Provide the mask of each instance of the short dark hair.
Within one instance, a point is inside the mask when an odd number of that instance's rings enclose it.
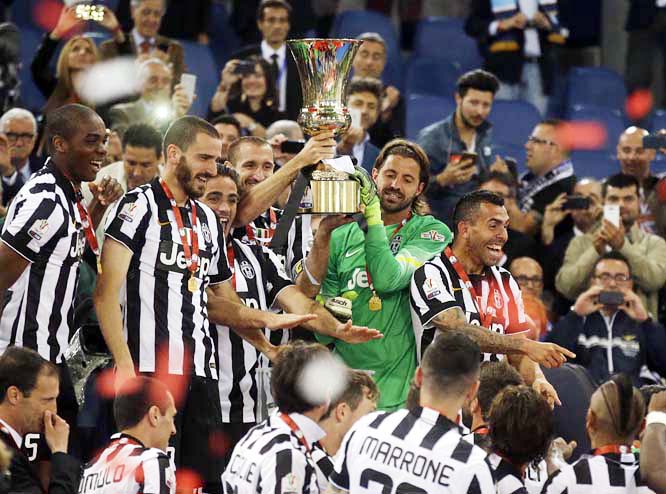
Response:
[[[162,154],[162,135],[156,128],[148,124],[142,123],[138,123],[129,126],[124,133],[122,140],[122,147],[124,151],[127,145],[142,148],[153,148],[158,159]]]
[[[144,376],[136,376],[125,381],[118,391],[115,398],[113,406],[114,416],[118,430],[124,430],[132,427],[140,423],[152,406],[157,406],[161,414],[165,414],[169,405],[169,391],[166,385],[157,379]]]
[[[12,385],[19,389],[23,395],[28,396],[35,388],[39,375],[43,374],[47,376],[60,376],[56,366],[42,357],[35,351],[24,347],[10,346],[0,357],[0,404],[4,402],[8,390]]]
[[[342,403],[346,403],[353,411],[357,409],[366,394],[370,400],[377,401],[379,397],[379,390],[376,384],[370,375],[366,372],[359,370],[349,370],[347,384],[344,390],[330,405],[326,413],[322,416],[322,420],[328,418],[336,407]]]
[[[637,178],[632,175],[622,173],[618,173],[610,176],[602,183],[602,198],[606,199],[607,191],[608,187],[620,188],[635,187],[636,194],[639,195],[640,188],[640,184]]]
[[[215,128],[207,121],[195,116],[185,116],[177,119],[170,124],[165,134],[163,141],[163,153],[166,159],[168,146],[172,144],[177,146],[181,151],[186,152],[190,145],[194,143],[199,133],[203,133],[219,140],[219,134]]]
[[[486,362],[481,365],[480,372],[480,382],[477,394],[477,399],[484,420],[488,420],[488,416],[494,399],[503,389],[509,386],[516,386],[524,383],[523,379],[517,371],[505,362]]]
[[[230,167],[218,162],[217,165],[217,176],[214,178],[225,177],[230,178],[235,184],[240,193],[240,176],[237,171]]]
[[[219,124],[230,125],[234,126],[238,130],[239,136],[242,134],[242,127],[239,121],[235,116],[228,114],[222,114],[212,120],[211,124],[214,126]]]
[[[461,394],[470,386],[472,381],[478,378],[480,359],[480,349],[478,344],[468,336],[460,332],[453,331],[439,334],[425,351],[421,363],[424,383],[431,385],[437,392],[446,393]]]
[[[458,234],[458,226],[461,221],[471,222],[479,214],[481,203],[489,203],[498,206],[504,206],[505,202],[503,197],[494,192],[483,190],[477,190],[466,194],[458,201],[454,209],[453,219],[454,223],[455,233]]]
[[[554,433],[554,427],[553,414],[547,401],[533,388],[523,385],[505,387],[493,400],[489,415],[489,434],[493,451],[506,458],[516,466],[539,462],[546,454]]]
[[[423,193],[415,199],[411,209],[416,213],[420,215],[427,214],[428,210],[427,202],[423,197],[428,186],[430,177],[429,166],[430,168],[430,161],[426,153],[420,145],[411,141],[404,139],[398,138],[390,141],[383,147],[375,161],[373,167],[379,171],[390,156],[395,155],[414,160],[419,167],[419,182],[424,184]]]
[[[563,125],[564,121],[560,119],[556,118],[545,118],[540,121],[537,125],[543,125],[557,128]]]
[[[597,267],[602,261],[609,260],[614,260],[623,262],[628,268],[630,275],[632,274],[631,266],[628,259],[624,255],[619,252],[615,251],[609,251],[611,252],[606,252],[599,257],[594,263],[592,267],[591,274],[593,277]]]
[[[53,110],[48,113],[46,119],[46,133],[49,152],[52,152],[52,141],[55,136],[59,136],[67,140],[71,139],[74,135],[82,122],[95,116],[100,117],[95,111],[85,105],[77,104],[67,104]]]
[[[257,9],[257,20],[263,20],[264,13],[265,9],[270,8],[281,8],[286,9],[290,18],[292,11],[292,7],[287,1],[283,0],[262,0]]]
[[[378,104],[381,103],[383,90],[383,85],[381,81],[375,78],[367,77],[353,77],[349,83],[347,90],[347,98],[354,94],[362,92],[367,92],[374,95],[376,97]]]
[[[494,96],[499,89],[499,81],[496,76],[489,72],[481,69],[476,69],[461,75],[457,82],[457,93],[462,98],[466,95],[469,89],[486,92],[491,92]]]
[[[488,182],[496,181],[508,187],[512,196],[515,197],[517,190],[517,185],[516,181],[513,176],[509,173],[505,173],[496,171],[491,171],[482,173],[479,178],[479,187]]]
[[[274,364],[271,376],[271,387],[272,395],[279,410],[284,413],[303,413],[323,404],[321,403],[313,403],[304,396],[300,389],[299,383],[302,373],[306,366],[321,356],[329,354],[329,350],[325,346],[315,343],[307,343],[297,340],[286,345],[282,345]]]
[[[257,146],[269,146],[272,151],[272,147],[267,140],[260,137],[254,136],[243,136],[231,143],[229,146],[227,154],[228,156],[228,160],[235,166],[241,146],[244,144],[249,144]]]

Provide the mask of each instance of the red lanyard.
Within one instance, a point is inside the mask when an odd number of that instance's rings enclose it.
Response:
[[[280,413],[279,415],[282,420],[287,424],[292,431],[297,437],[300,443],[305,447],[307,452],[310,453],[311,449],[303,433],[296,423],[293,420],[290,416],[284,413]]]
[[[261,243],[269,243],[272,239],[277,226],[277,219],[275,211],[272,207],[269,210],[269,219],[268,238],[261,237]],[[256,240],[255,231],[258,228],[251,226],[249,224],[245,226],[247,236],[250,243],[257,244]]]
[[[473,434],[483,435],[487,435],[489,433],[489,429],[487,425],[481,425],[472,431]]]
[[[394,230],[391,234],[389,240],[389,244],[397,234],[406,224],[410,220],[412,216],[412,212],[410,211],[407,216]],[[367,262],[365,268],[368,283],[370,288],[372,292],[374,297],[378,297],[374,287],[370,273],[368,269]]]
[[[227,262],[232,273],[232,285],[235,292],[236,289],[236,281],[235,258],[235,254],[233,248],[233,239],[231,239],[227,246]]]
[[[79,212],[84,230],[85,236],[91,249],[96,257],[96,261],[98,274],[102,274],[99,244],[94,230],[89,212],[83,204],[81,191],[74,187],[77,208]]]
[[[624,454],[631,453],[632,451],[631,447],[626,445],[607,445],[600,447],[593,450],[593,455],[602,455],[614,453],[617,454]]]
[[[193,277],[197,270],[199,259],[199,248],[197,230],[197,216],[195,202],[189,199],[192,212],[191,230],[192,232],[192,247],[190,248],[187,238],[181,214],[174,197],[168,186],[164,180],[160,177],[160,183],[164,192],[168,199],[175,217],[178,230],[182,243],[187,267]]]
[[[463,282],[471,294],[474,301],[481,320],[482,326],[489,329],[492,318],[492,315],[487,310],[483,313],[482,308],[482,299],[477,294],[475,289],[463,267],[458,261],[450,247],[446,247],[444,253],[460,278]],[[494,285],[494,280],[489,283]]]

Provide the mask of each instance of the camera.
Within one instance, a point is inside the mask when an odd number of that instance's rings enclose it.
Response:
[[[243,75],[254,74],[255,70],[256,63],[249,61],[239,61],[234,70],[234,74]]]
[[[104,6],[100,5],[82,4],[78,4],[75,9],[75,14],[77,19],[81,19],[87,21],[91,21],[102,22],[104,18]]]
[[[647,149],[654,149],[658,150],[666,147],[666,134],[657,133],[659,134],[653,134],[643,137],[643,147]]]
[[[622,292],[614,291],[603,291],[599,293],[598,302],[603,305],[614,306],[621,306],[624,302],[624,295]]]
[[[569,195],[566,200],[562,207],[562,210],[587,210],[590,206],[590,198],[585,196],[577,195]]]
[[[304,148],[305,142],[297,140],[288,140],[281,143],[281,152],[288,154],[297,154]]]

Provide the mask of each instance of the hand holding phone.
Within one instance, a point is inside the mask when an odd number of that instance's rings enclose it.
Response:
[[[580,195],[569,195],[561,208],[564,210],[585,210],[589,209],[591,203],[590,198]]]
[[[605,204],[604,207],[603,219],[607,221],[612,224],[617,228],[621,227],[620,226],[620,206],[616,204]]]
[[[180,83],[184,91],[190,100],[193,100],[195,93],[197,76],[193,74],[183,73],[181,77]]]

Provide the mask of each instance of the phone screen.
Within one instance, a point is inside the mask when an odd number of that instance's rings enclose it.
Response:
[[[612,204],[604,205],[604,219],[608,221],[614,225],[619,228],[620,224],[620,209],[619,205]]]

